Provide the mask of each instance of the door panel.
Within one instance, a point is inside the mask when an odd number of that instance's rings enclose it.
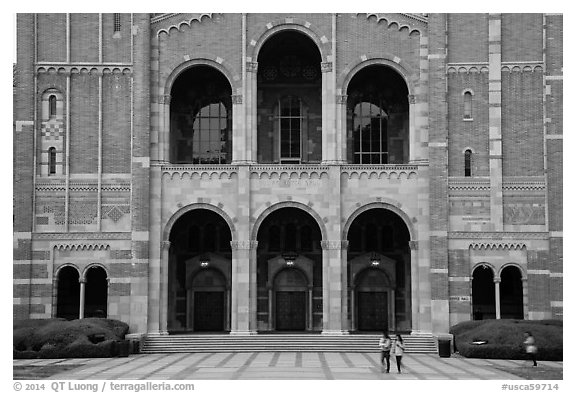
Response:
[[[225,292],[207,292],[194,292],[194,331],[220,331],[224,330],[224,296]]]
[[[358,292],[357,296],[358,302],[358,330],[373,331],[378,331],[380,332],[388,330],[388,301],[386,292]]]
[[[280,291],[276,293],[276,330],[305,330],[306,326],[306,293],[302,291]]]

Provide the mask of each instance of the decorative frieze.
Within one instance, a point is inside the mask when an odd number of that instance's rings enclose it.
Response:
[[[348,241],[336,240],[324,240],[322,241],[321,242],[321,248],[324,250],[338,250],[347,249],[348,247]]]
[[[122,74],[128,76],[132,74],[132,64],[105,64],[107,65],[99,64],[94,65],[72,64],[68,63],[64,64],[55,64],[53,63],[45,64],[37,64],[35,72],[38,75],[49,73],[50,74],[69,75],[74,74],[90,74],[94,75],[115,74]]]
[[[545,225],[545,208],[543,204],[535,206],[531,204],[504,204],[504,224],[527,225]]]
[[[482,243],[473,243],[470,245],[470,249],[477,250],[518,250],[525,249],[526,245],[522,243],[511,243],[489,242],[484,242]]]
[[[238,167],[233,165],[216,165],[212,166],[196,165],[189,164],[191,165],[161,165],[163,179],[164,178],[168,178],[171,180],[178,179],[183,180],[186,178],[191,179],[195,179],[199,178],[213,180],[219,179],[222,180],[229,180],[237,176],[238,171]]]
[[[346,165],[342,167],[342,176],[349,179],[365,177],[369,179],[380,180],[384,179],[389,180],[406,179],[416,179],[418,176],[418,167],[414,165]]]
[[[257,249],[258,243],[258,241],[252,241],[254,240],[250,241],[231,241],[230,243],[232,250],[253,250]]]
[[[43,241],[64,241],[81,240],[88,241],[92,240],[96,241],[103,240],[131,240],[131,232],[68,232],[66,233],[32,233],[32,240]]]
[[[549,233],[545,232],[467,232],[461,231],[459,232],[449,232],[448,236],[450,240],[451,239],[473,239],[500,240],[547,240],[549,237]]]
[[[55,250],[62,251],[79,251],[102,250],[110,250],[110,244],[97,243],[93,244],[81,243],[76,244],[76,243],[71,244],[69,243],[63,243],[61,244],[57,244],[53,246]]]

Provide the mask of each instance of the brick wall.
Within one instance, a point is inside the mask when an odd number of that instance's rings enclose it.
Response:
[[[542,30],[542,14],[526,13],[519,14],[502,14],[502,62],[513,61],[533,61],[542,60]]]
[[[82,73],[71,74],[70,103],[70,174],[87,173],[97,173],[98,167],[98,119],[99,91],[98,76],[94,73]]]
[[[452,13],[447,15],[448,23],[448,63],[465,63],[488,62],[488,14],[464,14]]]
[[[103,108],[102,113],[103,119],[102,163],[103,169],[103,173],[130,173],[131,133],[131,75],[118,72],[104,74],[102,83],[103,95]]]
[[[87,14],[78,14],[72,13],[70,16],[70,60],[73,62],[90,62],[94,63],[99,61],[99,43],[100,39],[99,34],[99,15],[95,13]]]
[[[541,71],[527,72],[513,71],[502,73],[502,138],[503,176],[542,176],[544,172],[543,145],[543,77]]]
[[[120,14],[120,32],[114,32],[114,14],[110,13],[104,13],[102,16],[102,31],[103,53],[103,62],[129,63],[131,59],[131,52],[130,48],[131,40],[131,15],[126,13]]]
[[[54,62],[66,62],[66,14],[60,13],[55,14],[37,14],[38,42],[38,61],[43,62],[47,61]],[[26,27],[32,31],[32,24]]]

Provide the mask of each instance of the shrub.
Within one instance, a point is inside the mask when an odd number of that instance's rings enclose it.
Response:
[[[544,360],[562,360],[563,354],[562,321],[550,320],[535,321],[515,320],[484,320],[480,321],[466,321],[452,327],[450,331],[454,336],[454,346],[462,356],[474,358],[515,359],[528,359],[523,345],[524,337],[524,332],[528,331],[532,332],[538,348],[537,359]],[[485,341],[487,344],[477,345],[472,343],[476,341]]]
[[[14,321],[13,342],[13,357],[18,358],[31,358],[35,357],[48,358],[87,357],[108,357],[115,356],[115,347],[114,342],[123,339],[129,328],[126,323],[115,320],[100,318],[88,318],[84,319],[68,321],[60,319]]]

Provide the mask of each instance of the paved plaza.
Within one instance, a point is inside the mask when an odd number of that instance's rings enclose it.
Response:
[[[257,352],[255,353],[207,353],[143,354],[122,358],[58,359],[44,359],[14,360],[14,379],[27,378],[31,370],[52,370],[37,379],[68,380],[265,380],[289,379],[342,380],[515,380],[522,378],[508,372],[530,367],[528,362],[520,360],[471,359],[459,357],[441,358],[434,354],[410,354],[403,359],[404,369],[402,374],[397,373],[393,357],[390,374],[383,373],[378,353],[361,353]],[[563,362],[541,361],[538,368],[562,370]]]

